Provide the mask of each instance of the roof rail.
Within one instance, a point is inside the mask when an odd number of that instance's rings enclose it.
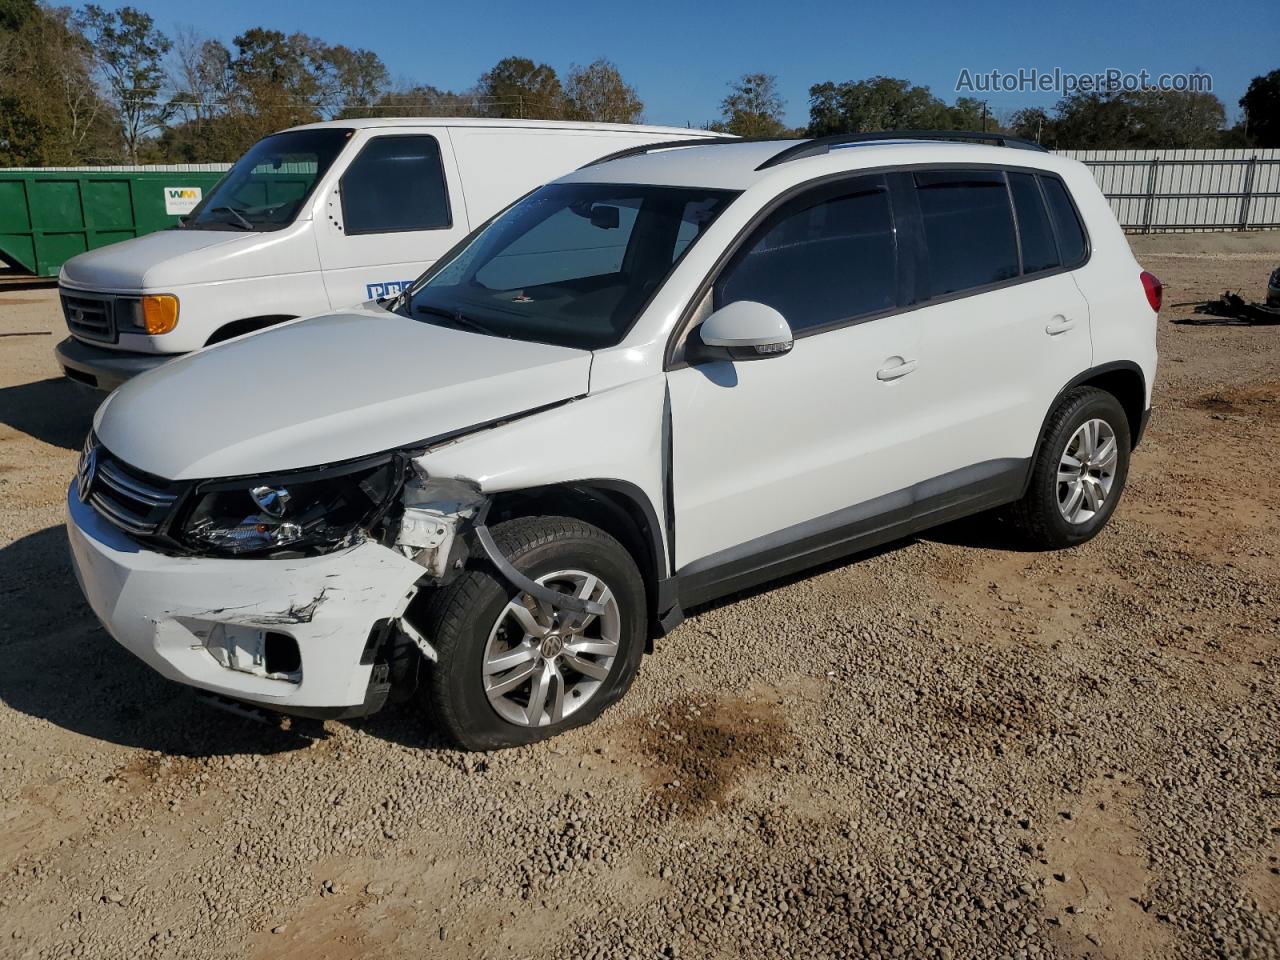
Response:
[[[963,142],[988,142],[998,146],[1047,152],[1041,145],[1028,139],[1004,134],[972,131],[920,130],[899,130],[844,134],[814,138],[787,148],[767,159],[755,169],[762,170],[797,159],[826,154],[834,147],[868,142],[902,140],[949,140]]]
[[[677,148],[709,145],[723,143],[743,143],[743,138],[720,136],[722,137],[704,137],[658,142],[630,147],[604,156],[588,162],[577,169],[582,169],[612,161],[645,154],[656,151]]]

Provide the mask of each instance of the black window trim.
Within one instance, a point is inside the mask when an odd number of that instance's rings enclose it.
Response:
[[[439,137],[429,133],[415,132],[372,136],[362,144],[359,151],[347,165],[338,178],[339,192],[343,217],[343,235],[348,236],[374,236],[447,230],[451,230],[455,227],[451,202],[451,183],[445,168],[444,153]],[[347,228],[348,218],[346,203],[346,193],[342,186],[347,175],[360,160],[366,150],[379,140],[428,138],[435,141],[444,191],[444,197],[446,220],[444,224],[431,227],[414,227],[391,229],[370,229],[352,230]]]
[[[1013,164],[958,162],[926,163],[870,167],[830,174],[797,184],[775,197],[752,217],[726,247],[687,301],[669,335],[664,355],[664,373],[689,367],[688,361],[675,355],[685,341],[713,284],[740,248],[766,219],[780,207],[806,191],[842,181],[872,175],[883,175],[890,181],[890,195],[896,232],[901,225],[912,234],[911,243],[923,243],[918,217],[898,217],[897,199],[890,174],[913,173],[920,170],[991,170],[999,172],[1026,172],[1040,177],[1056,179],[1062,184],[1084,238],[1085,256],[1079,263],[1018,276],[932,298],[916,299],[922,280],[917,276],[910,302],[882,311],[795,331],[796,340],[892,316],[903,315],[925,307],[946,303],[1016,285],[1033,282],[1081,269],[1091,261],[1093,252],[1091,236],[1070,189],[1059,174],[1042,168]],[[899,269],[903,264],[903,239],[898,235]],[[1055,220],[1050,215],[1050,224],[1056,243],[1060,244]],[[1009,201],[1016,228],[1016,218],[1010,194]],[[1021,246],[1019,242],[1018,253],[1021,268]]]

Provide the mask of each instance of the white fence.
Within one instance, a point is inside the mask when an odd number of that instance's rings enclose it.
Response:
[[[1132,232],[1212,231],[1280,228],[1280,149],[1225,149],[1221,150],[1065,150],[1061,154],[1085,162],[1110,202],[1123,228]]]

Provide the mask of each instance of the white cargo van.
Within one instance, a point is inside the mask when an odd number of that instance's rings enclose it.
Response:
[[[484,119],[383,118],[310,124],[269,136],[250,149],[177,229],[152,234],[79,255],[63,265],[58,281],[69,337],[55,347],[66,376],[105,391],[178,355],[286,320],[399,294],[417,276],[476,227],[533,188],[616,151],[652,143],[717,136],[705,131],[635,125]]]

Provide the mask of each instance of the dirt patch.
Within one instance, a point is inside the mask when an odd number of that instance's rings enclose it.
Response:
[[[1270,420],[1280,419],[1280,382],[1272,382],[1254,386],[1242,386],[1218,388],[1202,395],[1193,402],[1192,406],[1218,414],[1237,416],[1257,417]]]
[[[676,701],[644,719],[635,748],[655,766],[653,806],[660,819],[675,817],[690,819],[707,815],[723,805],[734,787],[753,771],[767,766],[787,752],[792,739],[785,722],[776,712],[776,702],[764,700],[750,701],[733,699],[697,700],[689,698]]]
[[[1070,956],[1089,954],[1113,960],[1160,955],[1172,945],[1173,931],[1150,911],[1149,891],[1156,881],[1149,868],[1148,855],[1131,806],[1136,793],[1111,779],[1101,779],[1085,791],[1076,807],[1061,812],[1044,846],[1045,902],[1057,921],[1055,938]]]

